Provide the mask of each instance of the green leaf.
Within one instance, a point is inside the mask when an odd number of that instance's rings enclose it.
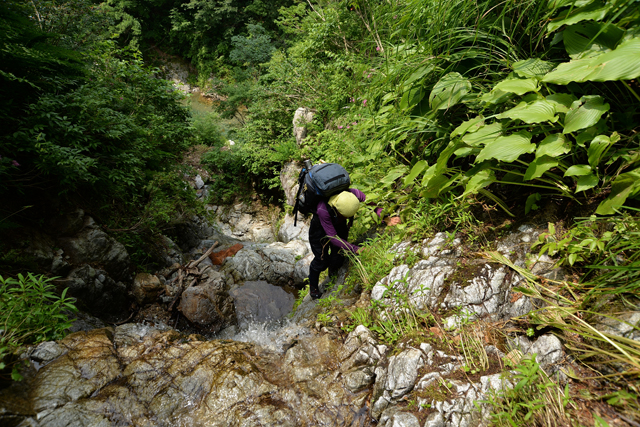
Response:
[[[640,168],[635,169],[635,170],[621,174],[614,180],[610,195],[602,202],[601,202],[596,211],[596,214],[603,215],[607,215],[614,214],[616,208],[620,208],[625,202],[628,197],[636,195],[640,189]]]
[[[447,109],[458,103],[467,93],[471,91],[471,83],[460,74],[456,72],[452,72],[441,78],[434,86],[429,98],[429,104],[433,110]]]
[[[515,73],[521,77],[528,78],[541,78],[552,70],[556,66],[549,62],[541,60],[537,58],[531,58],[525,60],[519,61],[513,64],[513,68]]]
[[[545,100],[539,100],[529,103],[522,102],[515,107],[496,116],[498,118],[509,118],[513,120],[518,119],[528,124],[546,122],[553,122],[557,120],[555,113],[555,108],[553,104],[548,102]]]
[[[576,193],[587,190],[596,186],[599,181],[598,177],[592,174],[587,174],[589,175],[584,175],[579,177],[577,181],[577,186],[575,191]]]
[[[549,95],[545,99],[549,102],[553,104],[557,113],[564,113],[568,112],[573,102],[576,101],[576,97],[571,94],[558,93],[558,94]]]
[[[581,176],[588,175],[592,173],[592,170],[590,166],[586,165],[574,165],[570,167],[569,167],[565,173],[563,177],[577,176]]]
[[[390,172],[380,181],[387,186],[393,184],[400,177],[405,174],[407,169],[409,169],[405,166],[403,165],[394,168],[390,170]]]
[[[587,128],[596,124],[604,113],[608,111],[610,107],[609,104],[605,104],[602,97],[598,96],[584,96],[579,100],[574,102],[571,107],[570,111],[565,115],[563,134],[574,132],[578,130]]]
[[[418,175],[425,170],[425,169],[428,165],[427,161],[421,160],[416,163],[411,170],[411,172],[404,179],[404,186],[406,186],[413,182]]]
[[[471,146],[476,147],[481,147],[494,140],[502,135],[502,125],[500,122],[496,122],[489,125],[485,125],[475,132],[466,134],[462,139],[463,142]]]
[[[531,210],[535,210],[539,209],[539,207],[536,203],[540,201],[542,198],[540,194],[541,193],[534,193],[530,195],[529,195],[526,201],[525,206],[525,215],[529,213]]]
[[[491,104],[499,104],[507,101],[512,95],[512,93],[494,89],[488,93],[483,94],[480,98],[481,101]]]
[[[510,135],[497,138],[493,141],[489,142],[477,157],[475,162],[478,162],[489,159],[494,158],[501,161],[509,162],[513,162],[521,155],[527,153],[531,153],[535,151],[536,145],[530,142],[531,138],[531,134],[525,131],[521,131]]]
[[[496,179],[494,171],[490,169],[485,169],[478,172],[474,173],[468,182],[465,188],[463,195],[464,197],[468,194],[474,194],[480,189],[485,187],[496,181]]]
[[[566,10],[558,14],[547,26],[547,31],[552,32],[564,25],[570,25],[587,20],[599,21],[604,18],[611,7],[611,4],[603,5],[599,0],[594,2],[590,2],[585,7],[571,8]]]
[[[587,151],[589,163],[594,170],[600,163],[602,156],[605,154],[609,147],[610,147],[616,142],[620,140],[619,134],[614,133],[611,138],[604,135],[599,135],[594,138],[591,142]]]
[[[430,198],[436,198],[439,194],[445,187],[449,180],[445,175],[438,175],[430,179],[425,187],[421,193],[421,197]]]
[[[624,31],[616,26],[611,24],[599,23],[592,21],[586,21],[571,26],[564,30],[564,37],[563,39],[567,53],[574,59],[591,57],[613,50],[623,37]]]
[[[554,158],[570,152],[571,150],[571,141],[566,138],[563,134],[553,134],[546,137],[539,145],[536,151],[536,158],[545,156],[549,156]]]
[[[493,90],[498,90],[504,92],[509,92],[514,93],[518,95],[522,95],[528,92],[534,91],[538,91],[538,83],[536,79],[515,79],[507,79],[500,82],[495,86]]]
[[[555,159],[551,157],[547,156],[541,156],[543,157],[538,157],[533,161],[529,165],[525,173],[524,180],[526,181],[534,179],[540,177],[547,171],[555,167],[557,167],[559,162]]]
[[[455,136],[462,135],[466,133],[471,133],[475,132],[484,125],[484,117],[480,115],[472,119],[466,121],[461,124],[455,129],[450,133],[450,138],[454,138]]]
[[[560,64],[555,70],[546,75],[543,79],[544,82],[560,84],[565,85],[572,82],[629,80],[640,77],[640,38],[632,38],[632,39],[622,42],[615,50],[592,57],[574,60],[567,63]]]
[[[415,86],[404,92],[403,96],[400,102],[399,107],[404,110],[412,108],[420,102],[424,98],[425,94],[424,89],[420,86]]]

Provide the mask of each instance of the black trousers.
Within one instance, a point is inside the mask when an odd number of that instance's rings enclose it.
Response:
[[[345,257],[342,253],[342,250],[332,245],[323,228],[317,215],[314,214],[310,224],[309,235],[309,241],[314,257],[310,264],[309,281],[311,290],[318,289],[319,276],[321,272],[328,268],[330,276],[335,275],[344,262]],[[349,228],[349,224],[346,222],[341,224],[334,224],[339,238],[345,241],[348,239]]]

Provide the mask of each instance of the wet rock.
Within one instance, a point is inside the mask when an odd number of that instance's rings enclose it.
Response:
[[[294,302],[294,297],[286,292],[280,287],[274,286],[264,281],[247,281],[242,285],[231,290],[230,293],[234,301],[238,324],[242,327],[246,326],[250,322],[266,322],[280,319],[290,313]]]
[[[314,112],[308,108],[304,107],[300,107],[295,111],[293,121],[293,133],[295,138],[298,145],[301,145],[302,141],[303,141],[307,134],[307,130],[306,125],[312,122],[314,117]]]
[[[48,341],[40,344],[29,354],[29,358],[40,366],[45,365],[59,357],[65,353],[66,349],[57,343],[52,341]]]
[[[157,276],[146,273],[138,273],[136,276],[132,285],[132,293],[137,303],[141,305],[154,302],[157,298],[159,293],[165,288]]]
[[[341,362],[340,370],[343,374],[346,387],[353,392],[358,392],[372,385],[376,376],[375,371],[375,367],[384,356],[386,350],[386,346],[378,346],[370,330],[360,324],[355,330],[350,333],[338,353],[338,358]]]
[[[229,293],[229,288],[222,274],[211,272],[206,282],[187,288],[182,294],[178,308],[181,312],[189,321],[202,327],[205,327],[212,332],[217,332],[224,328],[236,323],[236,318],[233,300]]]
[[[131,267],[129,256],[124,246],[110,237],[99,228],[91,217],[86,216],[84,219],[83,228],[78,234],[72,237],[61,237],[58,240],[64,251],[71,259],[75,265],[88,264],[101,266],[114,280],[126,280],[129,276]]]
[[[295,206],[295,201],[298,189],[298,177],[302,167],[301,163],[295,161],[286,163],[280,173],[280,180],[285,196],[287,204],[291,206]],[[301,218],[299,217],[299,222]]]
[[[223,270],[226,271],[236,272],[241,280],[253,281],[258,280],[263,278],[262,263],[262,256],[256,251],[248,249],[241,249],[234,257],[229,259],[225,264]]]
[[[424,354],[419,350],[410,348],[397,355],[389,358],[389,364],[384,375],[384,380],[381,377],[376,379],[376,384],[374,388],[374,397],[382,391],[381,395],[376,399],[371,410],[371,414],[374,419],[379,419],[383,411],[392,404],[397,403],[403,396],[412,391],[418,378],[418,370],[425,365]],[[378,387],[378,381],[384,381],[384,386]],[[376,387],[378,389],[376,394]]]

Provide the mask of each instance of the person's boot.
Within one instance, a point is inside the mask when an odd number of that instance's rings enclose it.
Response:
[[[320,271],[315,270],[310,268],[309,277],[309,293],[312,299],[319,299],[322,295],[318,287]]]

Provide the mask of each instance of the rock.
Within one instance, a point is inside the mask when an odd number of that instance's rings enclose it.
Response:
[[[420,424],[417,418],[412,414],[406,412],[402,412],[399,408],[395,407],[391,407],[382,414],[378,423],[380,427],[420,427]]]
[[[294,114],[293,123],[293,134],[299,147],[306,136],[307,132],[306,125],[313,121],[314,113],[310,109],[303,107],[299,107]]]
[[[58,241],[66,254],[70,257],[74,265],[88,264],[100,266],[115,280],[124,280],[128,278],[130,273],[131,268],[129,255],[123,245],[116,241],[100,230],[91,217],[86,216],[84,220],[84,225],[80,233],[72,237],[60,237]]]
[[[151,303],[157,299],[159,293],[164,289],[164,285],[160,281],[157,276],[152,275],[148,273],[138,273],[135,278],[132,287],[132,293],[136,302],[140,305]]]
[[[375,371],[375,367],[384,355],[380,350],[370,330],[360,324],[355,330],[351,332],[340,349],[337,354],[338,358],[341,362],[340,370],[343,374],[346,387],[354,393],[358,392],[372,385],[376,376]]]
[[[227,249],[212,253],[209,257],[214,265],[222,265],[226,258],[234,256],[234,255],[245,246],[239,243],[232,246]]]
[[[288,243],[293,240],[301,240],[308,243],[309,239],[309,225],[305,223],[301,215],[299,215],[297,226],[294,226],[294,217],[287,213],[278,231],[278,240],[284,243]]]
[[[391,404],[397,403],[399,399],[413,390],[417,379],[419,369],[424,366],[425,362],[423,353],[419,350],[410,348],[395,356],[389,358],[389,365],[384,376],[384,386],[378,389],[378,393],[376,393],[376,387],[378,387],[378,382],[383,378],[376,378],[376,384],[374,387],[374,399],[381,389],[382,393],[377,399],[372,407],[371,412],[373,418],[378,419],[384,410]]]
[[[298,188],[298,178],[302,167],[301,163],[294,161],[286,163],[280,173],[280,179],[283,191],[288,205],[294,206],[295,204]],[[302,216],[300,214],[299,220],[300,222]]]
[[[200,175],[196,175],[195,179],[195,183],[196,189],[200,190],[201,189],[205,186],[205,184],[201,176]]]
[[[600,331],[614,335],[640,341],[640,331],[638,330],[640,327],[640,311],[630,311],[613,315],[614,318],[603,316],[598,317],[594,325]]]
[[[105,316],[109,318],[118,318],[123,314],[128,307],[127,303],[128,299],[127,288],[122,282],[116,282],[103,270],[97,270],[87,264],[71,271],[68,277],[61,282],[63,287],[68,287],[68,295],[78,299],[79,301],[78,307],[84,309],[94,315],[99,316]]]
[[[439,412],[435,412],[428,415],[425,421],[424,427],[445,427],[445,423],[443,415]]]
[[[241,280],[253,281],[263,279],[262,258],[260,254],[256,251],[248,249],[242,249],[232,258],[228,259],[224,266],[223,270],[229,270],[237,273]]]
[[[29,355],[29,357],[32,361],[38,363],[37,368],[47,364],[56,359],[65,353],[66,349],[57,343],[52,341],[48,341],[40,344],[34,349],[33,349]]]
[[[314,257],[313,253],[310,253],[303,258],[297,261],[294,267],[294,276],[293,274],[294,283],[297,284],[303,283],[304,279],[305,279],[309,276],[309,272],[310,264]]]
[[[216,230],[207,220],[201,217],[195,216],[184,222],[174,225],[175,241],[181,249],[182,251],[186,252],[192,248],[198,247],[198,246],[202,240],[211,238],[212,236],[216,236]]]
[[[185,260],[180,248],[173,240],[166,236],[161,235],[159,248],[155,257],[163,261],[165,267],[171,266],[177,263],[181,265],[185,263]]]
[[[275,219],[267,213],[270,212],[262,207],[258,201],[251,204],[240,203],[230,206],[220,207],[216,208],[215,224],[220,234],[224,236],[228,239],[240,240],[244,243],[248,241],[262,243],[269,243],[275,241],[274,229]]]
[[[295,269],[295,264],[309,252],[308,246],[300,240],[293,240],[286,244],[279,242],[273,243],[262,249],[262,254],[264,258],[263,267],[263,273],[266,280],[271,283],[282,285],[295,281],[294,273]]]
[[[556,364],[563,360],[565,356],[561,341],[554,335],[547,334],[540,337],[533,343],[527,352],[529,354],[536,354],[536,360],[542,368],[548,371],[552,365]]]
[[[236,323],[236,318],[233,300],[229,293],[229,287],[220,273],[214,275],[212,271],[210,276],[206,282],[202,283],[198,286],[192,286],[186,289],[182,294],[178,308],[189,321],[202,327],[206,327],[210,332],[217,332],[224,328]]]
[[[241,328],[246,326],[249,322],[264,322],[281,319],[289,313],[293,307],[294,299],[293,295],[286,292],[280,287],[274,286],[264,281],[247,281],[242,286],[236,287],[230,291],[235,306],[237,321]]]
[[[65,236],[73,236],[80,232],[84,225],[85,213],[82,209],[78,209],[73,212],[55,217],[50,220],[49,225],[50,230],[56,237]]]

